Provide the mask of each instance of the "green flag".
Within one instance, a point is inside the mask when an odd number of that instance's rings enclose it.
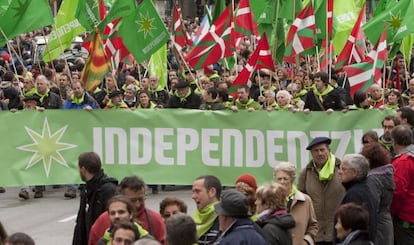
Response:
[[[59,57],[59,55],[63,53],[65,49],[69,48],[74,38],[86,30],[80,25],[79,21],[75,17],[75,13],[77,6],[79,0],[63,0],[56,18],[52,31],[49,36],[47,45],[43,54],[43,61],[48,62]]]
[[[226,0],[216,0],[214,5],[213,10],[211,15],[210,24],[213,24],[215,21],[221,14],[225,9],[226,7]]]
[[[335,28],[335,34],[333,40],[334,50],[341,51],[349,37],[353,27],[359,15],[359,13],[363,5],[360,1],[354,0],[353,1],[347,0],[334,0],[334,18],[333,20]]]
[[[75,15],[76,17],[84,28],[89,31],[94,31],[96,26],[98,26],[99,22],[100,22],[99,5],[99,0],[79,0]]]
[[[53,18],[51,10],[49,4],[47,0],[39,0],[35,1],[31,0],[21,0],[5,1],[3,0],[0,13],[2,13],[0,24],[0,28],[4,35],[2,34],[0,36],[0,43],[1,45],[5,44],[6,40],[4,34],[8,39],[11,39],[22,33],[26,33],[43,27],[49,25],[53,23]]]
[[[163,22],[153,4],[151,0],[144,0],[133,12],[131,15],[123,17],[119,26],[118,35],[121,36],[125,45],[134,57],[137,63],[141,63],[154,53],[169,40],[169,34]]]
[[[131,15],[136,8],[135,0],[116,0],[113,4],[110,10],[101,23],[99,23],[98,27],[102,33],[104,29],[107,24],[120,17],[127,16]]]
[[[167,66],[167,45],[165,44],[166,45],[162,45],[160,49],[155,52],[151,57],[149,63],[148,72],[149,70],[149,75],[156,75],[159,79],[159,87],[165,88],[167,84],[168,69]]]
[[[302,9],[303,8],[301,0],[279,0],[279,13],[278,18],[283,18],[287,20],[294,20]]]
[[[414,15],[414,3],[413,1],[409,1],[408,4],[408,8],[407,6],[405,17],[404,15],[403,20],[394,37],[394,41],[399,40],[401,40],[407,36],[412,33],[414,33],[414,22],[412,18]]]
[[[414,43],[414,34],[409,34],[411,35],[408,35],[402,39],[402,43],[400,49],[404,57],[407,62],[407,64],[411,64],[410,63],[412,52],[412,47]]]
[[[401,25],[403,22],[407,26],[412,26],[405,21],[412,21],[412,16],[407,16],[407,11],[412,14],[412,10],[409,10],[412,5],[411,0],[403,0],[391,5],[391,6],[366,23],[363,27],[363,29],[368,39],[373,43],[377,43],[378,40],[384,28],[385,24],[387,28],[387,43],[393,43],[396,32],[403,33],[402,28],[400,32]]]

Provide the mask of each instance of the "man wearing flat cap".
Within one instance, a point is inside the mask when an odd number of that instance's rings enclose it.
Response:
[[[232,245],[230,244],[259,245],[266,244],[261,234],[259,234],[255,228],[253,221],[249,217],[249,203],[246,197],[241,193],[235,190],[228,190],[223,192],[221,201],[214,206],[219,218],[219,225],[222,233],[218,239],[214,244],[221,244]]]
[[[331,139],[327,137],[316,137],[311,142],[306,149],[310,151],[312,156],[312,159],[302,171],[298,183],[298,189],[312,198],[315,212],[318,222],[319,230],[315,238],[316,245],[333,244],[334,239],[333,235],[334,221],[334,214],[344,195],[345,191],[338,172],[341,161],[332,154],[329,146],[331,142]]]
[[[104,109],[129,109],[128,105],[123,101],[123,94],[122,90],[117,90],[110,92],[108,96],[110,100],[109,101],[107,104]]]
[[[193,90],[190,88],[190,84],[186,81],[185,81],[180,80],[175,86],[176,91],[174,93],[170,98],[168,104],[168,108],[174,108],[195,109],[199,109],[199,108],[201,104],[201,99],[199,95],[195,94]]]

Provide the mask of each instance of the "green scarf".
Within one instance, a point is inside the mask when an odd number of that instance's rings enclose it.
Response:
[[[81,97],[82,98],[77,98],[76,96],[72,95],[71,98],[73,104],[79,105],[83,104],[84,100],[84,97],[85,93],[83,93]]]
[[[42,104],[46,96],[47,97],[48,96],[50,89],[47,89],[45,93],[43,95],[39,94],[37,90],[36,89],[35,95],[36,93],[39,97],[40,96],[39,100]]]
[[[29,90],[24,92],[24,96],[27,97],[35,95],[37,91],[36,88],[33,88]]]
[[[138,104],[137,109],[152,109],[156,108],[156,104],[154,102],[150,101],[149,103],[149,107],[147,108],[142,107],[142,105],[140,104]]]
[[[186,102],[188,97],[191,95],[191,88],[188,88],[188,90],[184,97],[179,96],[178,91],[175,91],[175,96],[177,96],[180,100],[181,103]]]
[[[128,107],[127,105],[123,100],[120,105],[117,105],[113,104],[112,100],[110,100],[107,105],[108,108],[111,109],[127,109]]]
[[[398,109],[399,106],[397,102],[397,104],[390,104],[386,103],[384,107],[387,109],[395,110]]]
[[[334,175],[335,165],[335,157],[331,152],[330,154],[327,161],[319,173],[319,180],[324,181],[328,181],[332,179]]]
[[[286,105],[281,107],[281,106],[278,105],[280,104],[276,104],[275,108],[273,109],[280,111],[289,111],[293,106],[290,104],[286,104]]]
[[[289,201],[290,199],[294,199],[293,198],[298,191],[298,190],[295,184],[292,184],[292,188],[291,193],[287,196],[286,200]]]
[[[329,93],[334,90],[332,86],[328,85],[327,86],[322,92],[319,92],[319,91],[315,86],[314,91],[313,89],[315,95],[318,96],[319,100],[323,103],[323,96],[327,95]]]
[[[199,237],[200,237],[206,233],[212,226],[215,220],[218,216],[215,211],[214,207],[215,203],[211,203],[213,204],[210,204],[205,207],[200,211],[197,209],[194,214],[194,221],[196,225],[198,238]]]
[[[139,238],[141,238],[148,235],[148,233],[141,225],[136,222],[134,222],[135,227],[136,226],[139,236]],[[110,243],[111,239],[112,227],[106,230],[102,238],[105,240],[107,245],[108,245],[112,244]]]

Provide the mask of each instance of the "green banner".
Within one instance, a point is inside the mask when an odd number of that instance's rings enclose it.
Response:
[[[0,149],[0,186],[12,186],[42,184],[57,184],[80,183],[77,161],[78,154],[87,151],[95,151],[102,157],[103,167],[108,175],[121,179],[126,176],[134,174],[142,176],[147,183],[168,184],[191,184],[198,175],[213,174],[219,177],[225,185],[232,185],[237,177],[244,173],[252,173],[260,183],[271,181],[273,173],[272,168],[280,161],[291,161],[300,169],[308,163],[310,154],[305,149],[312,138],[319,136],[328,136],[332,138],[331,149],[336,156],[341,157],[346,153],[358,152],[361,148],[360,139],[364,132],[374,128],[381,131],[381,120],[387,112],[372,110],[361,112],[357,111],[345,113],[335,112],[329,115],[322,112],[313,112],[307,115],[303,113],[255,111],[249,112],[182,110],[156,109],[158,110],[112,111],[100,110],[91,112],[78,110],[48,110],[44,112],[30,111],[6,112],[0,113],[0,119],[3,125],[0,129],[4,144]]]

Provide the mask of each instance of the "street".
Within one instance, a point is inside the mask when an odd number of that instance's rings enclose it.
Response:
[[[72,238],[75,221],[79,205],[79,196],[74,199],[65,199],[63,195],[65,191],[64,187],[58,189],[54,189],[49,185],[44,193],[44,197],[39,199],[34,199],[31,191],[29,200],[24,200],[18,197],[20,187],[6,188],[6,193],[0,194],[0,220],[8,233],[9,234],[16,232],[24,232],[30,235],[38,245],[53,245],[57,244],[64,245],[68,245],[72,244]],[[191,196],[191,189],[188,187],[185,188],[181,187],[168,186],[166,191],[159,191],[159,194],[151,195],[151,190],[147,188],[147,193],[146,206],[153,209],[158,212],[159,210],[159,204],[162,199],[168,196],[175,196],[185,201],[188,206],[188,213],[191,214],[195,211],[195,206]]]

